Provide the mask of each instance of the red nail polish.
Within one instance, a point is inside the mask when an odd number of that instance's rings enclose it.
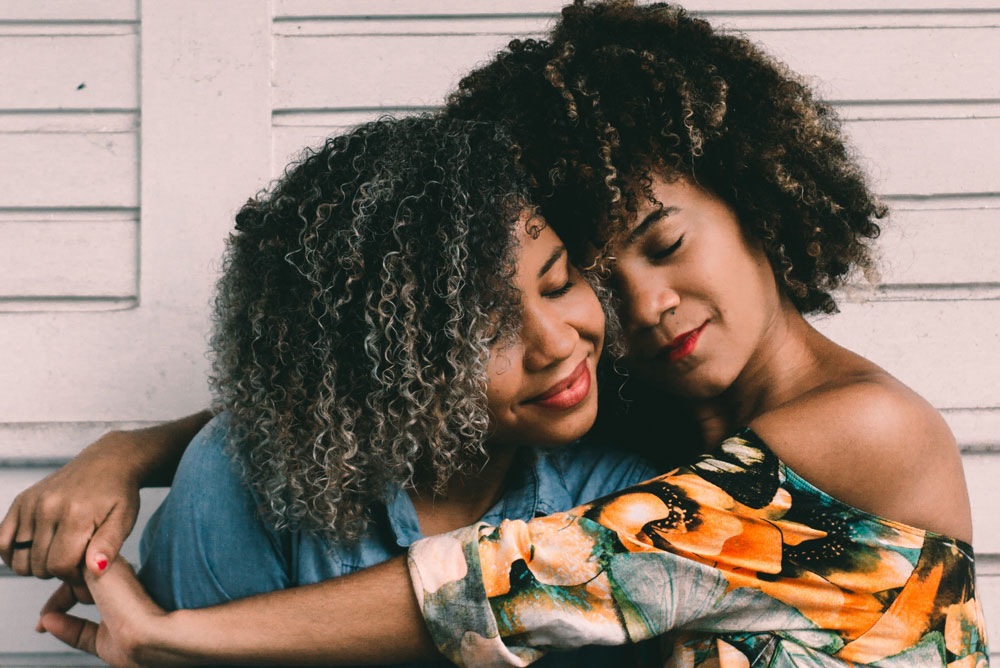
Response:
[[[103,571],[106,567],[108,563],[107,559],[102,558],[97,560],[97,565],[99,570]]]

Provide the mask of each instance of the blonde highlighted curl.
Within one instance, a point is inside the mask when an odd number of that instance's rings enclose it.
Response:
[[[518,299],[514,286],[514,225],[527,200],[527,181],[514,165],[510,140],[493,125],[425,116],[398,120],[383,118],[331,139],[289,169],[270,191],[247,203],[237,216],[216,298],[213,387],[220,407],[230,411],[228,449],[242,465],[245,479],[261,503],[263,518],[276,527],[307,531],[340,540],[353,540],[362,535],[390,485],[439,490],[455,475],[476,471],[486,458],[484,444],[489,424],[485,399],[486,367],[491,343],[518,331]]]

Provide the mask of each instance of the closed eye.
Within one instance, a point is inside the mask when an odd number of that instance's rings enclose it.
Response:
[[[684,239],[684,235],[682,235],[675,243],[659,251],[654,252],[650,254],[651,259],[659,260],[665,259],[679,249]]]
[[[574,282],[571,280],[567,280],[562,286],[554,290],[544,293],[543,297],[552,298],[556,298],[564,295],[568,293],[574,286]]]

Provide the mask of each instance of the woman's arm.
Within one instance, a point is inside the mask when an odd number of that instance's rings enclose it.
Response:
[[[64,584],[43,608],[40,626],[67,644],[97,655],[112,666],[229,664],[246,665],[333,665],[398,662],[432,658],[438,655],[424,625],[412,591],[404,559],[400,557],[363,571],[320,583],[255,596],[207,608],[166,613],[148,597],[128,565],[119,558],[99,579],[88,571],[84,576],[102,616],[101,625],[64,613],[78,601]]]
[[[203,411],[168,423],[138,430],[110,432],[87,447],[69,463],[18,495],[0,525],[0,557],[18,574],[48,578],[53,576],[79,583],[79,568],[86,549],[86,565],[97,574],[115,557],[134,524],[139,505],[139,487],[169,485],[184,450],[194,435],[213,417],[211,412]],[[30,547],[14,549],[14,542],[30,541]]]
[[[475,526],[420,541],[410,548],[409,563],[415,599],[401,558],[339,579],[205,608],[166,614],[133,604],[144,596],[133,578],[131,590],[110,588],[115,580],[89,576],[104,622],[101,627],[54,612],[41,621],[55,635],[115,663],[115,658],[174,665],[196,662],[327,664],[414,660],[432,654],[431,636],[445,657],[460,665],[526,665],[547,649],[634,642],[680,628],[738,642],[750,636],[781,638],[787,650],[828,653],[846,661],[869,663],[949,638],[947,649],[958,658],[987,656],[967,546],[871,515],[830,498],[784,466],[749,430],[692,465],[564,513],[522,521],[506,521],[498,527]]]

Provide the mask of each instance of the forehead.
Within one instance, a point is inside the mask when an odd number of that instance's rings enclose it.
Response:
[[[628,246],[637,241],[657,224],[671,224],[677,221],[676,214],[693,205],[694,192],[700,189],[681,177],[668,179],[660,175],[651,174],[643,189],[636,188],[635,214],[629,217],[619,241],[615,246]]]

